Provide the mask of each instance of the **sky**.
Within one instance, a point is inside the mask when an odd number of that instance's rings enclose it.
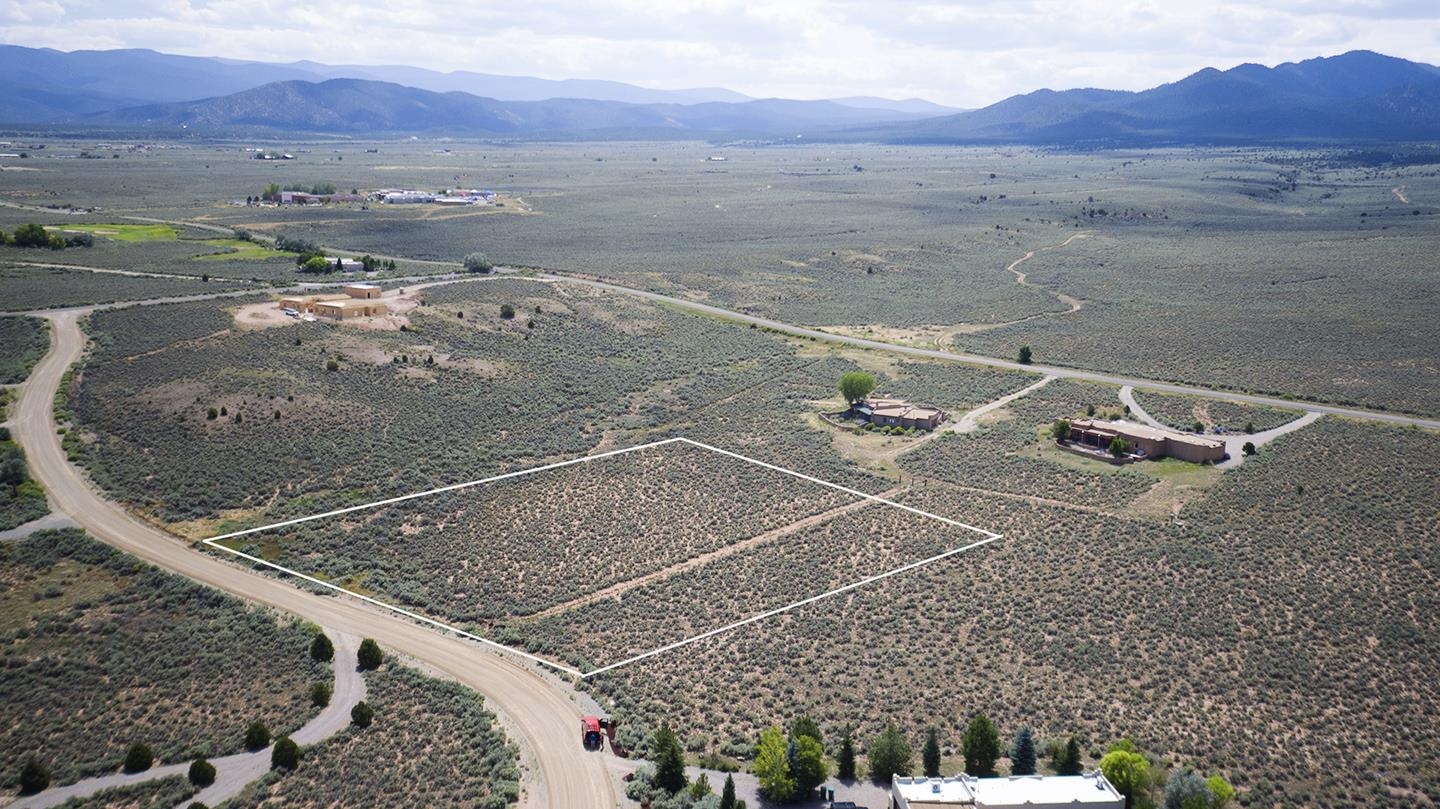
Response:
[[[149,48],[169,53],[284,62],[306,59],[333,64],[390,64],[548,78],[608,79],[657,88],[724,87],[756,97],[818,98],[869,95],[897,98],[920,97],[951,106],[973,108],[1039,88],[1097,87],[1138,90],[1181,78],[1206,66],[1226,68],[1245,62],[1278,63],[1363,49],[1440,64],[1440,0],[965,0],[959,3],[906,0],[446,0],[0,0],[0,42],[61,49]]]

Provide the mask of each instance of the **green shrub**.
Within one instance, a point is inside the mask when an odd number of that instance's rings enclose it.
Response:
[[[32,755],[26,761],[20,773],[19,780],[21,794],[32,794],[48,788],[51,782],[51,771],[36,757]]]
[[[360,728],[368,728],[373,721],[375,713],[372,707],[365,701],[360,701],[351,709],[351,718],[352,724]]]
[[[302,753],[297,743],[286,735],[276,741],[272,753],[271,763],[272,769],[278,769],[292,771],[298,768]]]
[[[123,765],[123,770],[127,773],[137,773],[150,769],[154,761],[154,754],[151,748],[146,744],[137,742],[131,745],[126,754]]]
[[[191,783],[202,788],[210,786],[215,782],[217,772],[215,766],[203,757],[198,757],[191,763],[188,773],[188,778]]]
[[[269,746],[271,739],[270,731],[264,723],[256,721],[247,728],[244,739],[245,749],[254,752]]]
[[[358,666],[363,670],[375,670],[382,664],[384,656],[380,647],[374,639],[366,638],[361,642],[357,655]]]

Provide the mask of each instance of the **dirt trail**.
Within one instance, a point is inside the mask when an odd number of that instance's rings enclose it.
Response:
[[[1067,246],[1077,239],[1088,238],[1093,234],[1087,233],[1076,233],[1059,244],[1030,251],[1007,266],[1007,271],[1015,275],[1017,283],[1021,286],[1049,291],[1043,285],[1031,283],[1027,279],[1027,274],[1017,269],[1019,265],[1033,258],[1038,252],[1056,249]],[[1070,307],[1069,311],[1061,314],[1070,314],[1078,311],[1084,306],[1084,301],[1058,292],[1049,292],[1056,298]],[[1024,320],[1033,319],[1040,316],[1033,316]]]
[[[1412,204],[1406,193],[1407,187],[1403,184],[1392,189],[1392,193],[1399,199],[1399,201],[1405,204]]]
[[[662,579],[706,565],[712,562],[829,521],[835,518],[877,504],[874,500],[864,499],[833,508],[798,520],[747,539],[686,560],[666,568],[632,579],[612,585],[603,589],[526,616],[522,620],[528,621],[545,618],[599,601],[618,597],[626,592]],[[879,497],[889,500],[904,491],[906,487],[896,487],[881,493]]]
[[[1257,449],[1279,437],[1307,426],[1320,418],[1324,414],[1317,410],[1307,409],[1303,416],[1272,429],[1251,434],[1240,433],[1236,434],[1211,435],[1206,437],[1222,441],[1230,458],[1218,464],[1219,468],[1226,469],[1238,466],[1244,461],[1243,445],[1251,442]],[[1178,432],[1153,417],[1141,407],[1134,397],[1134,386],[1125,385],[1120,388],[1119,395],[1121,402],[1130,408],[1131,415],[1152,427],[1172,432]]]

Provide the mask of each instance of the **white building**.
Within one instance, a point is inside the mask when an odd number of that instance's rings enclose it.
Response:
[[[950,809],[954,807],[972,807],[976,809],[1124,809],[1124,797],[1097,771],[1075,776],[1015,776],[980,779],[965,775],[950,778],[892,777],[891,809]]]

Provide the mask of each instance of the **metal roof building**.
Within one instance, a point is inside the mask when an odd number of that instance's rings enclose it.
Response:
[[[976,809],[1124,809],[1124,797],[1097,771],[1075,776],[1013,776],[982,779],[964,775],[949,778],[893,777],[891,799],[892,809],[954,809],[958,807],[972,807]]]

